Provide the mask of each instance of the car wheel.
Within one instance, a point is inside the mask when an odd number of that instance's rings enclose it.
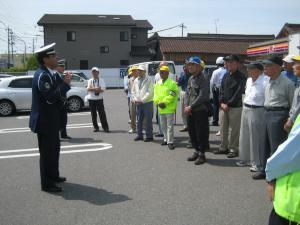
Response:
[[[0,115],[3,116],[8,116],[12,114],[13,114],[14,110],[14,106],[12,102],[5,100],[4,100],[0,102]]]
[[[76,112],[80,111],[83,105],[82,100],[78,97],[72,97],[68,99],[68,110],[72,112]]]

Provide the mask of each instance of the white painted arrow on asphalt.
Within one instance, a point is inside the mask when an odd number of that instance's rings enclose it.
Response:
[[[91,152],[102,151],[110,149],[113,147],[111,144],[105,143],[90,143],[92,144],[87,144],[71,145],[61,146],[61,150],[60,153],[63,154],[80,153],[87,152]],[[39,156],[38,148],[29,148],[27,149],[7,150],[0,151],[0,159],[14,158],[18,158],[29,157]],[[33,152],[35,153],[21,154],[17,154],[15,153],[20,153],[23,152]],[[62,150],[64,149],[71,149],[69,150]],[[4,154],[11,154],[9,155],[2,155]]]
[[[12,128],[2,129],[0,130],[0,134],[16,133],[29,132],[30,132],[30,129],[28,127],[25,127],[21,128]],[[85,128],[89,128],[93,127],[93,124],[91,123],[84,123],[80,124],[73,124],[67,125],[67,129],[74,129]],[[100,122],[98,125],[101,126]]]

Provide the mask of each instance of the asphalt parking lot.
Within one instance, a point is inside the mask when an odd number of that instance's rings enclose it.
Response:
[[[164,146],[159,145],[161,140],[157,139],[153,143],[133,142],[135,135],[126,133],[129,129],[128,118],[127,101],[122,90],[107,90],[104,101],[111,133],[93,133],[89,111],[85,111],[69,115],[68,132],[73,139],[62,142],[62,152],[60,162],[60,171],[62,175],[67,177],[68,181],[62,185],[64,192],[60,194],[50,194],[40,191],[39,161],[36,136],[28,130],[29,113],[20,113],[10,117],[0,118],[0,225],[7,225],[118,225],[250,225],[262,225],[267,224],[268,216],[272,206],[266,196],[265,181],[255,181],[251,179],[249,168],[239,168],[235,166],[236,159],[229,160],[223,155],[217,156],[207,152],[208,163],[197,167],[185,159],[192,154],[192,150],[184,148],[187,142],[187,133],[179,133],[181,120],[178,109],[177,122],[175,129],[176,144],[177,148],[173,152]],[[218,128],[211,127],[210,142],[211,150],[217,147],[219,141],[215,134]],[[153,128],[157,132],[157,125]]]

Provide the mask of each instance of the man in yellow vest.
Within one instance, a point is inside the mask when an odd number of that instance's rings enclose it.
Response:
[[[161,66],[159,71],[161,79],[155,84],[154,91],[154,103],[158,108],[160,119],[162,129],[164,137],[163,141],[160,145],[168,145],[169,150],[173,150],[175,148],[174,143],[174,115],[177,107],[178,97],[178,88],[177,84],[173,80],[168,78],[169,74],[169,70],[168,66]]]
[[[284,143],[280,145],[276,151],[268,160],[266,167],[266,178],[268,183],[267,188],[268,194],[270,199],[273,203],[274,207],[270,215],[269,221],[269,225],[293,225],[300,224],[300,126],[299,102],[300,93],[298,87],[295,92],[292,108],[290,112],[290,118],[285,125],[285,129],[289,131],[290,127],[293,126],[288,138]],[[300,55],[293,57],[295,64],[293,68],[296,75],[300,78]]]

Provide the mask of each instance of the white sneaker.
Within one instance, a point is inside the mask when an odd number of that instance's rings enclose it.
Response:
[[[253,172],[259,172],[262,170],[255,165],[253,165],[250,167],[250,171]]]
[[[220,136],[220,132],[219,130],[216,134],[216,136]]]
[[[128,124],[132,123],[131,122],[131,120],[128,120]]]
[[[132,133],[136,133],[136,131],[132,129],[131,129],[127,132],[131,134]]]

